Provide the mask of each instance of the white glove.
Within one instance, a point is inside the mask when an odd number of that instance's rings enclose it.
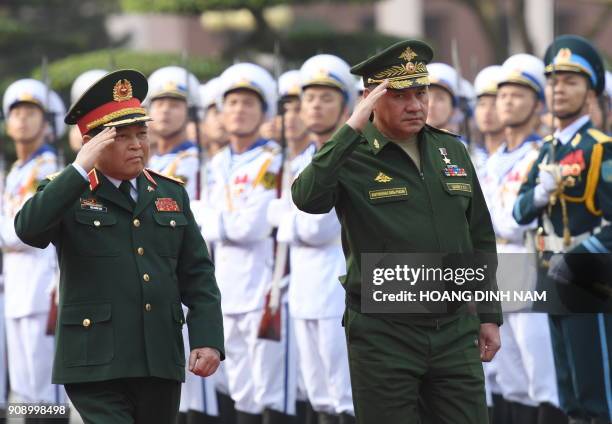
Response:
[[[267,220],[269,224],[273,227],[278,227],[282,220],[285,215],[291,212],[292,208],[290,203],[287,198],[280,198],[271,200],[268,206],[267,213]]]
[[[548,204],[550,195],[553,192],[557,189],[561,181],[561,169],[559,165],[540,165],[538,177],[539,179],[539,184],[535,187],[534,196],[534,202],[537,207],[542,207]]]

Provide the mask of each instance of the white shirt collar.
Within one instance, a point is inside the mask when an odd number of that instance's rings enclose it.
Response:
[[[107,179],[117,188],[119,187],[122,182],[122,180],[117,179],[104,174]],[[137,191],[137,178],[134,178],[129,180],[132,189]]]
[[[554,138],[560,141],[562,145],[564,145],[571,141],[578,130],[588,122],[590,118],[588,114],[586,114],[575,120],[572,124],[571,124],[562,130],[557,129],[553,134]]]

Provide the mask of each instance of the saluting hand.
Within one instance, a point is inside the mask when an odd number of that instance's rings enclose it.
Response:
[[[196,375],[203,377],[207,377],[213,374],[217,369],[220,363],[220,353],[214,348],[205,347],[201,348],[193,349],[190,354],[189,361],[189,370]]]
[[[480,357],[482,362],[490,362],[500,348],[501,344],[499,330],[499,326],[494,323],[484,323],[480,325],[480,329],[478,341],[480,352]]]
[[[388,80],[386,80],[371,91],[367,93],[366,97],[358,104],[356,106],[352,114],[346,123],[355,130],[360,131],[364,129],[367,123],[377,101],[382,96],[387,92]]]
[[[77,155],[74,162],[82,167],[87,172],[92,170],[101,153],[105,148],[115,140],[116,134],[116,130],[113,126],[112,128],[106,128],[94,137],[92,138],[84,137],[84,143]]]

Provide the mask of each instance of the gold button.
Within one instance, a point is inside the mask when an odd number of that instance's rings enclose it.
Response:
[[[90,326],[91,324],[91,323],[90,319],[86,319],[88,318],[84,319],[82,323],[85,328],[86,326],[86,328]]]
[[[93,222],[94,226],[99,227],[101,224],[102,223],[98,220],[94,220]]]
[[[149,274],[145,273],[143,276],[143,280],[146,282],[147,282],[151,279],[150,278]]]
[[[137,253],[142,256],[143,254],[144,256],[144,249],[141,247],[140,246],[137,250]]]
[[[139,227],[140,225],[140,221],[139,219],[135,219],[133,220],[133,224],[135,227]]]
[[[150,306],[152,305],[148,303],[145,305],[145,309],[147,312],[151,311],[152,306]]]
[[[176,225],[176,221],[175,220],[171,220],[170,222],[170,226],[173,227],[177,226]]]

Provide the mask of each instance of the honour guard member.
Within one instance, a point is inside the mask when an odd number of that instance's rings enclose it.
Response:
[[[458,85],[458,76],[456,70],[452,67],[444,63],[432,63],[427,65],[428,71],[430,76],[429,97],[429,109],[427,121],[428,125],[441,129],[450,129],[458,100],[457,96],[459,88]]]
[[[59,96],[38,80],[23,79],[15,82],[8,87],[3,99],[3,111],[6,118],[7,135],[14,141],[17,159],[8,173],[2,200],[2,213],[0,217],[0,234],[3,253],[3,264],[5,295],[6,336],[8,352],[8,360],[11,389],[18,401],[32,403],[49,402],[60,403],[63,390],[51,383],[53,337],[46,334],[51,294],[57,269],[55,248],[49,247],[41,250],[25,244],[16,235],[13,220],[25,201],[33,196],[39,183],[45,176],[57,171],[58,165],[56,151],[44,142],[53,127],[47,121],[47,113],[52,117],[57,134],[63,133],[65,126],[62,120],[65,108]]]
[[[157,140],[157,151],[150,157],[148,165],[152,170],[171,177],[180,179],[184,183],[191,202],[196,199],[197,181],[199,174],[198,146],[194,142],[187,139],[187,124],[189,120],[189,107],[200,106],[199,89],[199,82],[196,77],[183,68],[175,66],[169,66],[154,71],[148,79],[149,91],[146,101],[152,121],[149,125]],[[217,416],[217,400],[212,379],[208,382],[195,374],[187,373],[181,391],[180,414],[190,412],[190,422],[207,421],[204,415]],[[183,326],[183,337],[186,353],[188,353],[187,344],[188,337],[187,328]],[[187,314],[187,309],[183,304],[183,312]]]
[[[531,249],[525,247],[526,232],[535,227],[536,221],[523,225],[518,225],[511,214],[521,185],[526,179],[539,153],[540,137],[535,131],[543,108],[545,79],[543,62],[534,56],[526,54],[517,54],[507,59],[502,66],[497,91],[496,107],[499,120],[505,131],[505,141],[488,160],[483,179],[483,190],[487,198],[497,241],[497,250],[500,254],[497,283],[501,290],[516,291],[535,290],[537,275]],[[504,399],[509,403],[510,422],[537,424],[561,423],[566,419],[560,410],[556,386],[555,373],[547,314],[540,313],[523,313],[530,305],[508,303],[500,333],[504,346],[496,359],[497,381]]]
[[[208,187],[201,213],[202,231],[208,241],[214,244],[216,270],[222,296],[227,354],[225,368],[231,397],[235,402],[238,424],[249,424],[262,422],[271,424],[283,422],[286,414],[294,414],[295,405],[294,358],[290,353],[289,324],[286,304],[282,308],[281,342],[257,337],[264,308],[265,297],[271,287],[273,254],[273,241],[266,215],[269,204],[276,196],[277,178],[281,164],[279,144],[259,136],[260,125],[276,115],[276,83],[265,69],[251,63],[239,63],[228,68],[221,76],[221,87],[218,104],[230,144],[214,156],[210,164]]]
[[[496,65],[492,65],[481,70],[477,75],[474,81],[475,92],[477,97],[474,115],[475,121],[477,128],[483,137],[483,146],[489,156],[493,154],[502,143],[504,138],[503,127],[499,121],[496,108],[497,84],[501,71],[501,66]]]
[[[327,68],[321,71],[321,75],[317,75],[318,71],[310,63],[319,63],[324,60],[333,65],[335,69],[342,69],[349,65],[341,59],[332,55],[317,55],[307,60],[302,66],[301,71],[302,77],[310,80],[317,79],[318,84],[306,84],[302,85],[301,109],[301,118],[317,144],[317,148],[327,141],[332,135],[347,119],[355,102],[355,97],[349,98],[346,90],[347,82],[345,75],[327,74]],[[349,91],[354,94],[354,88]]]
[[[185,356],[181,328],[187,322],[190,342],[189,371],[201,376],[213,374],[224,355],[220,297],[206,247],[189,207],[189,198],[181,182],[144,169],[148,149],[146,121],[150,120],[141,104],[147,93],[147,79],[135,70],[120,70],[106,75],[87,90],[68,112],[64,122],[78,125],[85,141],[73,164],[42,182],[36,194],[27,201],[15,219],[16,233],[22,241],[34,247],[45,248],[51,243],[57,248],[60,267],[59,313],[53,375],[53,383],[64,384],[70,400],[87,423],[174,423],[178,410],[180,386],[185,374]],[[188,306],[189,312],[185,320],[180,303]]]
[[[539,226],[536,237],[536,246],[540,254],[543,272],[539,283],[546,287],[556,287],[560,295],[574,286],[573,298],[582,290],[574,284],[589,288],[592,281],[592,263],[599,258],[609,261],[609,254],[612,249],[612,226],[602,226],[602,219],[612,220],[612,144],[609,136],[593,128],[588,113],[590,104],[604,89],[604,70],[601,56],[588,41],[578,36],[566,35],[557,38],[547,50],[544,58],[546,77],[546,101],[559,125],[554,134],[546,139],[526,182],[522,185],[514,209],[514,216],[519,224],[525,225],[537,218]],[[560,404],[573,423],[606,423],[612,420],[612,389],[610,366],[612,331],[612,320],[609,314],[550,315],[550,325]],[[592,261],[586,267],[584,261]]]
[[[150,168],[160,173],[180,179],[184,183],[191,200],[196,198],[198,169],[199,165],[198,153],[199,149],[195,142],[187,139],[187,126],[189,122],[189,109],[193,107],[200,108],[199,82],[195,76],[183,68],[175,66],[171,66],[158,69],[149,76],[149,94],[146,101],[152,120],[150,128],[156,139],[157,144],[155,153],[151,155],[148,164]]]
[[[290,200],[290,192],[270,204],[269,219],[278,228],[277,241],[290,244],[290,258],[289,306],[294,323],[300,366],[308,399],[322,424],[354,422],[354,418],[346,346],[344,341],[341,320],[344,309],[344,294],[338,278],[346,272],[340,240],[340,225],[335,212],[315,215],[300,211]],[[281,95],[285,98],[285,126],[290,155],[289,181],[293,181],[310,160],[317,148],[316,143],[312,142],[307,128],[300,119],[300,86],[307,90],[317,86],[337,91],[342,96],[336,96],[337,107],[352,110],[356,95],[349,65],[339,58],[329,55],[319,55],[307,60],[297,76],[297,81],[291,80],[291,74],[284,74],[279,81]],[[334,85],[330,85],[330,75],[334,76]]]
[[[341,224],[343,248],[347,265],[347,274],[341,278],[346,294],[345,328],[356,417],[358,423],[384,422],[389,424],[419,421],[418,397],[423,399],[431,412],[433,421],[458,424],[486,424],[488,420],[481,360],[490,361],[500,346],[498,326],[501,322],[501,314],[495,312],[472,315],[463,305],[455,313],[430,316],[367,314],[361,312],[361,254],[367,252],[399,253],[404,252],[495,252],[495,239],[490,219],[480,187],[466,149],[457,137],[426,125],[429,77],[426,65],[431,61],[434,52],[422,41],[406,40],[395,44],[352,68],[352,72],[363,77],[366,87],[364,97],[349,119],[315,155],[292,185],[292,197],[298,208],[307,213],[327,213],[334,207]]]
[[[75,79],[71,87],[70,96],[71,104],[74,104],[87,89],[105,75],[109,72],[101,69],[92,69],[81,74]],[[71,126],[68,135],[70,148],[71,148],[73,152],[78,152],[82,144],[82,136],[77,126]]]
[[[226,132],[224,128],[218,108],[216,103],[221,82],[219,77],[214,77],[205,84],[200,85],[200,96],[202,104],[203,118],[200,124],[200,131],[202,142],[202,148],[206,149],[207,157],[211,158],[223,148],[227,145],[228,141]]]

